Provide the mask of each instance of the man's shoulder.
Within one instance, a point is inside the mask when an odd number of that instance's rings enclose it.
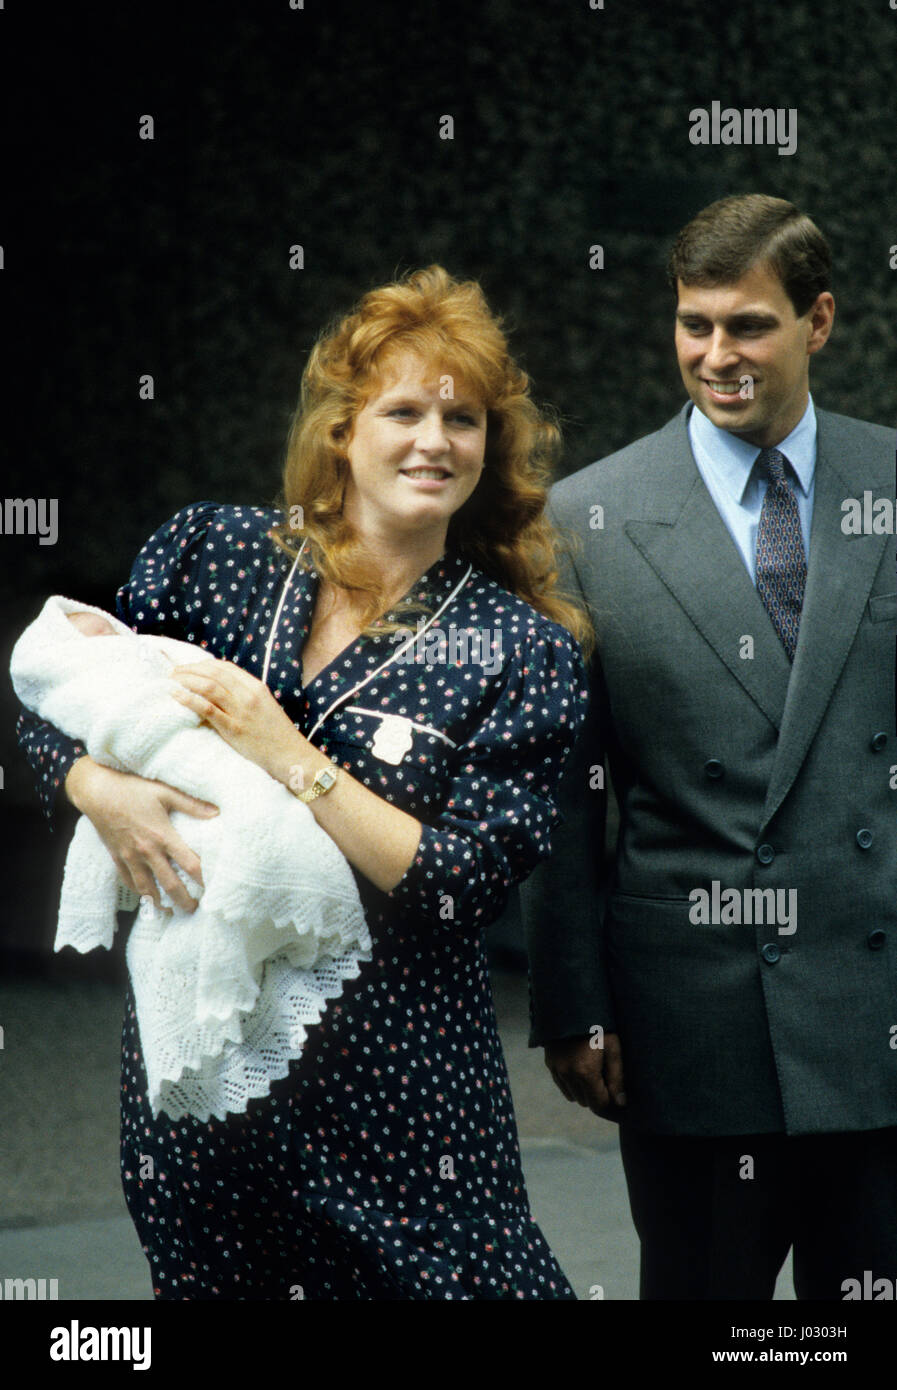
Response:
[[[551,504],[555,511],[563,512],[582,504],[583,500],[598,501],[612,489],[619,498],[631,493],[634,499],[640,495],[655,473],[669,475],[671,461],[678,458],[682,463],[691,460],[687,423],[689,406],[685,406],[660,428],[601,458],[556,483],[551,490]]]
[[[584,501],[600,501],[612,491],[617,498],[644,496],[655,477],[669,481],[671,463],[688,464],[692,459],[688,431],[689,404],[686,404],[675,416],[659,429],[588,465],[555,484],[551,491],[551,507],[558,515],[580,507]],[[897,431],[881,425],[818,408],[816,412],[819,442],[827,451],[850,452],[893,466]]]
[[[835,441],[848,440],[852,446],[871,447],[893,454],[897,443],[897,430],[863,420],[822,409],[816,409],[818,435],[827,442],[830,438]]]

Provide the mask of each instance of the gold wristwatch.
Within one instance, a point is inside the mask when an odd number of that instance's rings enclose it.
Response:
[[[329,791],[333,787],[337,780],[339,769],[335,766],[319,770],[316,774],[310,787],[306,790],[298,791],[294,793],[300,801],[308,803]]]

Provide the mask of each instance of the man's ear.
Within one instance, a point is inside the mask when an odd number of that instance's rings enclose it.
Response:
[[[818,352],[826,343],[832,330],[835,311],[835,303],[832,294],[826,291],[819,294],[815,302],[808,312],[810,328],[810,333],[807,344],[807,355]]]

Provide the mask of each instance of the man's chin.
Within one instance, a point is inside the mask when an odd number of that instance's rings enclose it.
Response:
[[[728,406],[709,401],[705,398],[697,399],[693,398],[696,406],[715,426],[737,435],[749,435],[757,430],[758,424],[751,402],[741,399]]]

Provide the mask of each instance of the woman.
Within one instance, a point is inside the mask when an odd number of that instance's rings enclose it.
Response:
[[[224,1122],[152,1120],[130,998],[123,1033],[122,1169],[125,1194],[161,1298],[532,1299],[575,1297],[529,1214],[505,1063],[497,1035],[482,932],[501,913],[509,888],[549,853],[554,788],[583,719],[587,685],[577,638],[588,640],[586,619],[554,592],[552,534],[543,514],[548,465],[558,432],[540,416],[476,283],[458,283],[436,266],[374,291],[314,346],[289,442],[280,509],[201,504],[185,507],[146,543],[118,597],[118,616],[137,630],[187,637],[219,658],[176,670],[183,700],[230,744],[304,799],[354,868],[374,945],[373,957],[309,1036],[304,1054],[270,1096]],[[170,788],[101,767],[47,726],[26,721],[25,742],[50,808],[55,784],[95,823],[128,887],[159,902],[159,884],[183,907],[191,903],[170,859],[201,883],[200,863],[170,826],[169,810],[214,815],[214,809]]]

